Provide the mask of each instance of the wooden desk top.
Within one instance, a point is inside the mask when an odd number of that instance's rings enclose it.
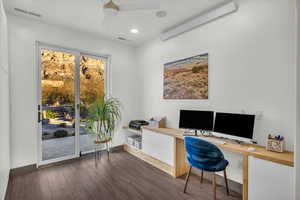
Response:
[[[246,155],[254,156],[254,157],[266,160],[285,165],[293,167],[294,165],[294,153],[285,151],[287,152],[280,153],[268,151],[262,146],[250,144],[238,144],[230,142],[230,140],[225,140],[217,138],[213,139],[224,141],[227,143],[223,144],[215,144],[218,146],[223,149]],[[183,139],[185,135],[182,131],[178,129],[166,128],[161,128],[146,126],[144,126],[143,129],[151,130],[152,131],[163,134],[171,136],[179,139]],[[254,147],[257,148],[253,151],[249,151],[248,148],[250,147]]]

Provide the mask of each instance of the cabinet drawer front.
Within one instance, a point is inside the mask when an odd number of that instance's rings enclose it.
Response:
[[[265,200],[269,199],[276,200],[293,200],[293,177],[294,171],[293,167],[291,167],[268,161],[249,156],[249,200]]]
[[[147,154],[157,159],[166,163],[171,166],[174,166],[174,146],[175,138],[170,136],[165,135],[148,130],[143,130],[142,147],[142,151]]]

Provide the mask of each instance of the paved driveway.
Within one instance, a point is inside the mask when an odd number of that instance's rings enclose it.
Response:
[[[43,156],[43,160],[47,160],[57,158],[74,154],[75,150],[75,137],[73,136],[68,136],[70,137],[58,138],[43,140],[42,142]],[[80,150],[83,152],[90,151],[94,149],[93,140],[93,138],[89,135],[81,135],[80,138]]]

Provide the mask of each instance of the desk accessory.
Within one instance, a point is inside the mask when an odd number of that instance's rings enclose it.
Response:
[[[145,126],[149,125],[149,122],[142,120],[132,120],[131,122],[130,120],[129,127],[129,128],[137,130],[141,130],[142,125],[143,126]]]
[[[284,137],[280,135],[273,137],[270,133],[268,136],[266,148],[268,151],[281,152],[283,152],[284,144]]]
[[[166,117],[152,117],[149,121],[149,126],[161,128],[166,128]]]
[[[200,131],[201,135],[204,137],[213,137],[213,133],[209,131]]]

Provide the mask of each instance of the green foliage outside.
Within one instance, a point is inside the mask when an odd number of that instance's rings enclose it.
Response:
[[[54,119],[58,117],[58,115],[55,111],[51,110],[46,110],[44,111],[45,113],[45,118],[48,119]]]
[[[73,81],[69,81],[68,79],[61,87],[54,87],[50,85],[43,85],[42,92],[42,104],[45,105],[53,105],[57,102],[62,105],[67,104],[74,104],[74,96],[75,98],[74,91],[74,85]]]

